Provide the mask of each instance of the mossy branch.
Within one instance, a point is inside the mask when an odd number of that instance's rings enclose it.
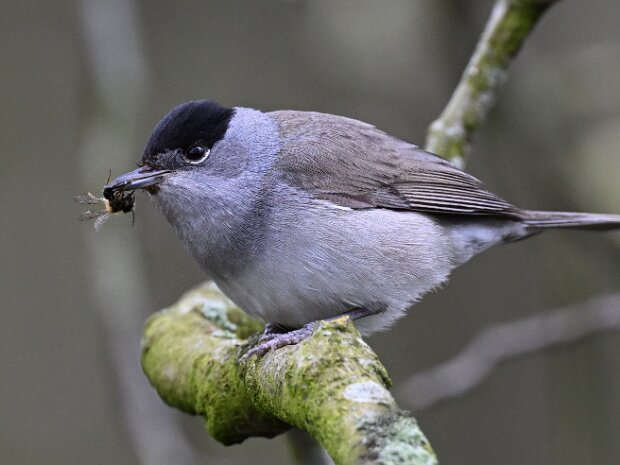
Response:
[[[317,323],[313,336],[304,342],[240,362],[240,357],[255,341],[246,338],[260,328],[259,324],[243,313],[210,284],[191,291],[172,307],[152,316],[147,323],[142,351],[142,362],[145,373],[163,400],[170,405],[190,413],[205,416],[207,431],[216,439],[225,444],[234,444],[252,436],[272,437],[294,427],[306,430],[322,445],[337,464],[436,464],[436,458],[429,444],[413,418],[399,409],[388,390],[390,382],[384,367],[347,318]]]
[[[474,135],[484,121],[489,110],[493,104],[499,87],[507,78],[507,68],[542,15],[556,0],[498,0],[483,33],[454,93],[439,118],[432,123],[429,129],[425,148],[429,151],[445,157],[458,166],[463,166],[465,156],[469,153]]]

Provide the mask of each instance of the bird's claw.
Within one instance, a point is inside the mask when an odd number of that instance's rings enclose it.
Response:
[[[278,333],[273,331],[272,328],[267,328],[255,346],[252,348],[241,357],[241,361],[245,361],[250,357],[255,355],[261,357],[271,350],[276,350],[282,347],[290,345],[295,345],[310,337],[313,333],[314,329],[314,323],[308,323],[302,327],[285,333]]]

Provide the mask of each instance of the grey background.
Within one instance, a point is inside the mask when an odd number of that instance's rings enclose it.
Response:
[[[138,361],[141,324],[150,312],[168,306],[203,276],[144,196],[139,196],[134,229],[129,216],[113,218],[99,233],[75,219],[81,210],[70,198],[81,191],[97,191],[105,182],[110,168],[115,176],[132,168],[153,125],[169,108],[184,100],[208,97],[226,104],[270,109],[308,109],[345,115],[367,121],[403,138],[423,145],[426,128],[448,100],[493,5],[491,0],[297,1],[59,1],[3,0],[0,11],[0,463],[18,464],[291,463],[286,439],[254,439],[227,449],[207,437],[199,420],[164,407],[143,377]],[[592,2],[564,0],[547,14],[517,59],[488,124],[483,129],[467,168],[509,201],[530,208],[620,212],[620,4],[615,0]],[[461,397],[416,414],[444,464],[620,464],[620,338],[617,333],[595,336],[504,364],[478,388]],[[452,357],[483,327],[620,290],[620,234],[554,232],[485,253],[454,273],[451,284],[427,298],[390,331],[368,338],[398,387],[413,373]],[[398,391],[400,403],[406,408],[409,396]]]

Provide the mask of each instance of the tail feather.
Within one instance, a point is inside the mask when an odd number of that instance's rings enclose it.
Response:
[[[538,211],[525,210],[521,212],[523,222],[529,227],[537,229],[552,228],[565,228],[595,230],[611,230],[620,229],[620,215],[587,213],[560,212]]]

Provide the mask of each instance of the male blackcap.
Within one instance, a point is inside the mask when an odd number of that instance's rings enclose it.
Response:
[[[307,323],[348,313],[365,334],[385,328],[406,312],[422,295],[446,281],[451,270],[492,245],[525,238],[549,228],[620,229],[620,215],[531,211],[520,209],[484,189],[478,179],[457,168],[445,160],[360,121],[326,114],[295,111],[262,112],[247,108],[224,108],[210,100],[186,102],[170,111],[153,130],[137,169],[116,179],[104,188],[104,196],[141,188],[148,191],[193,257],[229,298],[247,312],[272,323],[271,328],[298,329],[287,336],[265,339],[263,350],[298,341],[309,333]]]

